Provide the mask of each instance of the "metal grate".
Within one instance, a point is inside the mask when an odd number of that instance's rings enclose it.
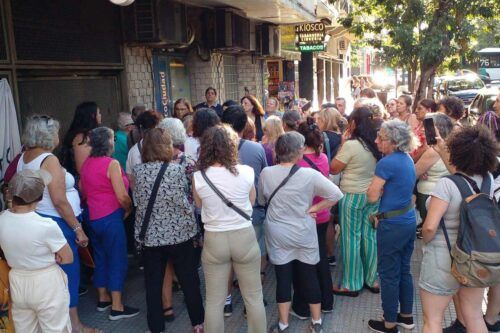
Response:
[[[18,81],[19,92],[20,110],[23,121],[26,116],[33,114],[47,114],[52,116],[59,120],[61,124],[60,136],[65,133],[71,122],[75,108],[80,103],[84,101],[94,101],[99,105],[102,116],[102,121],[105,126],[115,127],[118,112],[122,110],[121,96],[119,95],[120,89],[118,74],[117,76],[90,77],[84,77],[74,78],[70,77],[48,78],[23,78]]]
[[[111,63],[121,63],[121,26],[119,6],[114,5],[108,1],[98,0],[87,0],[83,1],[69,0],[25,0],[21,1],[11,0],[12,15],[17,56],[19,60],[86,62]]]
[[[0,60],[7,60],[7,51],[5,41],[5,32],[3,24],[3,15],[0,15]]]
[[[224,73],[224,78],[225,98],[226,100],[230,99],[232,100],[239,101],[238,86],[238,82],[237,65],[236,56],[223,55]]]

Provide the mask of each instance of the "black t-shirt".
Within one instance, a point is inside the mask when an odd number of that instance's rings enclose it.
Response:
[[[337,153],[341,143],[341,134],[330,131],[324,131],[324,132],[327,136],[329,140],[330,149],[331,155],[331,159],[333,159]],[[326,144],[325,143],[323,153],[327,154]]]

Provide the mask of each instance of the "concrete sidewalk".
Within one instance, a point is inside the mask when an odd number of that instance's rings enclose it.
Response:
[[[126,304],[141,309],[141,313],[138,317],[116,321],[109,321],[107,312],[102,313],[95,311],[97,299],[94,288],[90,288],[90,293],[81,297],[79,306],[81,319],[87,325],[102,329],[107,333],[147,333],[145,294],[144,287],[143,272],[131,264],[124,294]],[[336,297],[333,313],[323,315],[324,333],[358,333],[369,332],[367,325],[368,320],[380,318],[382,314],[380,295],[375,295],[365,290],[357,298],[341,297]],[[418,290],[418,280],[422,255],[421,250],[421,241],[418,239],[412,260],[412,270],[415,286],[414,316],[416,326],[413,332],[420,332],[423,324],[422,310]],[[171,323],[166,323],[166,332],[185,333],[191,332],[191,327],[187,311],[183,303],[183,292],[175,292],[174,297],[174,306],[176,317],[175,321]],[[237,289],[233,293],[233,315],[225,320],[225,333],[247,333],[246,321],[243,315],[243,301]],[[273,268],[268,268],[266,280],[264,284],[264,297],[269,303],[266,309],[268,326],[276,324],[278,316],[275,300],[275,287],[276,283]],[[299,321],[291,316],[290,323],[291,332],[296,333],[301,332],[307,332],[308,321]],[[451,304],[445,314],[445,323],[449,324],[455,316],[453,306]],[[338,282],[341,267],[332,267],[331,271],[335,286]],[[202,295],[204,295],[205,288],[203,284]],[[201,273],[202,283],[204,277]],[[405,329],[400,332],[407,332]]]

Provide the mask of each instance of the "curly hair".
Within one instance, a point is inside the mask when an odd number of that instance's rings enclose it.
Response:
[[[412,151],[418,147],[418,139],[414,134],[410,126],[404,122],[398,119],[394,119],[383,123],[380,129],[384,129],[387,137],[391,143],[395,145],[395,151],[404,152],[408,153]]]
[[[447,139],[447,144],[450,154],[450,162],[456,167],[458,171],[462,172],[468,175],[485,175],[489,172],[493,172],[497,166],[497,157],[499,153],[499,147],[488,129],[481,125],[476,125],[471,127],[466,127],[458,131],[453,132]]]
[[[462,118],[465,112],[463,101],[457,97],[453,96],[446,96],[439,101],[438,104],[443,106],[445,110],[445,114],[452,118],[456,120],[458,120]]]
[[[305,140],[305,145],[313,149],[314,149],[316,155],[319,156],[322,150],[323,138],[322,134],[318,126],[314,121],[313,117],[307,117],[306,121],[303,122],[299,125],[298,132],[304,136]]]
[[[141,155],[142,157],[143,163],[160,161],[167,162],[171,162],[173,155],[173,149],[172,138],[166,129],[162,128],[154,128],[147,131],[144,138]]]
[[[220,163],[234,175],[239,175],[236,166],[238,163],[238,135],[227,125],[216,125],[205,130],[205,131],[200,141],[200,154],[197,164],[198,170],[205,170],[216,163]]]

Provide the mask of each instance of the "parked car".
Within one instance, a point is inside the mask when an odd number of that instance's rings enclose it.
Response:
[[[484,82],[476,75],[470,75],[460,76],[446,77],[442,77],[437,89],[436,94],[436,98],[439,99],[445,96],[455,96],[461,99],[466,107],[470,105],[480,89],[483,89],[485,86]]]
[[[500,87],[492,87],[490,88],[486,88],[479,90],[476,96],[473,100],[469,107],[469,117],[473,119],[470,120],[474,123],[479,119],[479,117],[488,111],[494,111],[493,106],[496,98],[500,92]]]

